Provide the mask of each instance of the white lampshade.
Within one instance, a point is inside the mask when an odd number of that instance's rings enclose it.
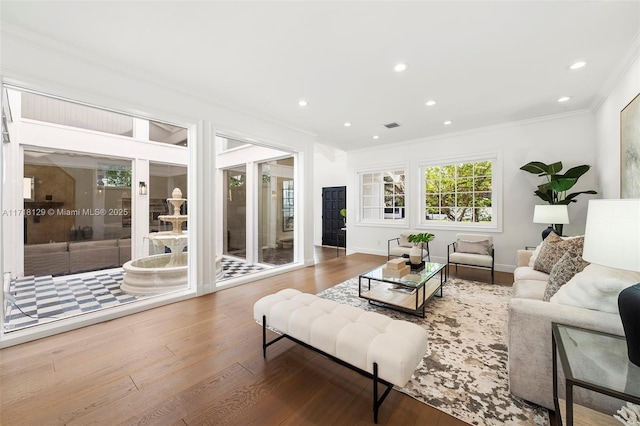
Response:
[[[569,224],[568,210],[567,205],[536,205],[534,208],[534,212],[533,223],[554,224]]]
[[[640,271],[640,199],[593,199],[589,201],[586,224],[583,254],[583,259],[589,262],[614,268],[633,271]]]

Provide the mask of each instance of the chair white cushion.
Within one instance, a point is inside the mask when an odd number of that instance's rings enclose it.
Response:
[[[482,266],[487,267],[491,267],[493,259],[491,256],[487,255],[454,252],[449,255],[449,261],[452,263],[458,263],[472,265]]]

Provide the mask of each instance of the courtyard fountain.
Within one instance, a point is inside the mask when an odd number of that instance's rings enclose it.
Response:
[[[167,201],[172,207],[172,214],[159,216],[158,220],[171,224],[171,230],[147,234],[144,239],[149,241],[163,253],[129,261],[123,265],[124,273],[121,289],[128,293],[142,295],[152,295],[188,288],[188,253],[184,251],[188,243],[187,231],[182,231],[182,226],[188,219],[188,215],[181,214],[181,207],[187,201],[182,196],[182,191],[176,187]],[[220,278],[223,274],[221,263],[221,255],[216,260],[216,279]],[[164,253],[167,247],[171,253]]]

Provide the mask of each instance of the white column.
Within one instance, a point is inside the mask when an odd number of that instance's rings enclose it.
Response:
[[[215,133],[212,124],[206,120],[201,122],[189,129],[190,162],[189,171],[189,282],[197,284],[197,295],[210,293],[216,290],[215,276],[216,242],[216,217],[221,208],[216,208],[216,163],[214,137]]]
[[[23,262],[24,206],[23,191],[24,159],[23,150],[19,144],[19,139],[21,116],[21,94],[8,88],[8,103],[5,99],[4,105],[11,105],[12,123],[7,116],[7,124],[9,129],[11,142],[2,144],[2,153],[0,157],[0,177],[2,178],[1,217],[0,234],[3,254],[0,265],[3,273],[8,272],[14,277],[24,275]]]
[[[261,177],[258,172],[258,164],[255,162],[246,162],[246,184],[245,182],[246,195],[246,262],[252,264],[258,262],[258,237],[257,233],[258,225],[258,196],[257,183]]]

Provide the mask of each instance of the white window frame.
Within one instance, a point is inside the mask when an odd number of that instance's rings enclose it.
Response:
[[[361,169],[356,171],[357,191],[357,206],[356,225],[368,225],[397,227],[407,227],[409,222],[409,213],[411,210],[411,206],[409,202],[410,194],[410,177],[408,164],[395,164],[386,166],[378,166],[374,168]],[[380,219],[365,219],[363,216],[363,210],[365,206],[364,199],[363,176],[370,174],[379,173],[383,174],[397,171],[402,171],[404,174],[405,189],[404,196],[404,218],[384,217],[384,211]],[[384,185],[380,185],[380,197],[384,204]],[[385,207],[378,207],[383,209]]]
[[[440,229],[444,230],[467,231],[494,232],[502,232],[502,199],[503,177],[503,167],[502,156],[500,152],[489,152],[487,153],[479,153],[460,156],[435,158],[427,161],[423,161],[418,164],[419,168],[420,181],[418,221],[419,228]],[[479,162],[482,161],[492,161],[492,221],[486,224],[466,222],[440,222],[427,220],[425,217],[426,203],[426,187],[425,170],[430,167],[450,165],[455,164]]]

